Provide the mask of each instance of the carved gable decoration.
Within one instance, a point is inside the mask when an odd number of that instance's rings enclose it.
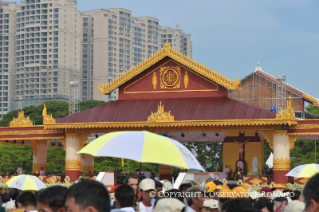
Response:
[[[150,98],[150,94],[159,93],[162,99],[164,97],[171,98],[166,95],[177,97],[185,97],[198,96],[198,94],[194,94],[188,95],[192,92],[201,92],[200,96],[227,96],[227,90],[240,90],[239,85],[240,81],[237,79],[233,81],[200,64],[192,59],[171,48],[169,44],[165,43],[164,48],[157,53],[120,76],[108,84],[104,85],[99,84],[98,88],[102,94],[108,94],[117,88],[119,88],[119,99],[131,98]],[[203,92],[211,92],[208,94],[203,94]],[[215,91],[215,95],[211,93]]]
[[[10,127],[26,127],[33,126],[33,122],[28,118],[30,117],[25,117],[24,114],[24,110],[23,112],[21,108],[19,112],[18,111],[18,116],[17,118],[13,118],[13,119],[10,123]]]

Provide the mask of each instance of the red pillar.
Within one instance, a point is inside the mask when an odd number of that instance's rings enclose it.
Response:
[[[275,182],[277,184],[285,184],[289,183],[288,177],[284,175],[286,175],[289,171],[273,171],[273,182]]]
[[[78,178],[79,180],[80,174],[81,176],[81,171],[71,170],[65,170],[65,176],[69,176],[70,180],[70,182],[75,182]]]

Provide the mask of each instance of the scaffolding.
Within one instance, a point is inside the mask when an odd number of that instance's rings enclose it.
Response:
[[[287,76],[283,75],[277,76],[275,77],[263,72],[260,66],[256,67],[256,71],[248,75],[241,80],[239,87],[242,88],[242,91],[230,90],[228,94],[230,98],[265,109],[270,110],[272,106],[276,107],[276,111],[279,112],[280,108],[285,108],[286,106],[287,97],[290,95],[292,100],[292,105],[295,111],[304,111],[304,101],[301,92],[297,90],[286,84],[285,80]]]
[[[286,75],[275,75],[276,83],[277,81],[276,88],[276,109],[278,110],[287,108],[286,107]]]
[[[79,96],[80,85],[79,81],[70,81],[70,90],[69,107],[69,115],[70,115],[74,114],[78,112],[80,108],[79,109],[80,94]]]

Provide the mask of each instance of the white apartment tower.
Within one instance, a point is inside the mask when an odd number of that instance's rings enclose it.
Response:
[[[117,8],[115,9],[99,9],[81,13],[83,30],[82,45],[82,100],[90,100],[90,99],[107,101],[112,100],[116,100],[118,95],[117,90],[113,91],[111,95],[107,96],[100,93],[97,88],[99,83],[106,84],[115,78],[157,52],[162,48],[166,36],[169,36],[168,40],[173,48],[191,57],[192,55],[192,44],[190,40],[190,35],[185,34],[181,29],[173,29],[166,27],[160,27],[158,19],[151,17],[131,17],[131,11]]]
[[[12,86],[13,88],[13,78],[15,70],[15,21],[17,5],[13,2],[8,2],[0,1],[0,119],[2,119],[3,115],[7,114],[10,110],[13,91]]]
[[[14,96],[13,103],[11,108],[12,110],[32,105],[38,105],[50,100],[58,100],[69,101],[69,81],[79,81],[81,74],[81,38],[82,30],[80,14],[77,10],[76,0],[24,0],[18,7],[16,15],[16,62]]]

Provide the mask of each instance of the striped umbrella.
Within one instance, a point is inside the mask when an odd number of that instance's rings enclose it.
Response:
[[[21,175],[13,177],[8,181],[5,183],[11,188],[16,188],[20,190],[35,190],[37,191],[46,188],[45,184],[41,181],[35,176],[31,175]]]
[[[317,164],[311,163],[313,164],[306,164],[298,166],[291,170],[286,176],[289,176],[297,178],[310,178],[316,174],[319,173],[319,165]]]
[[[185,169],[194,169],[204,171],[204,169],[190,151],[178,141],[159,135],[145,131],[126,131],[122,132],[117,132],[109,133],[98,138],[93,141],[77,153],[88,154],[97,157],[102,156],[122,158],[129,159],[144,163],[154,163],[177,167],[181,167]]]

